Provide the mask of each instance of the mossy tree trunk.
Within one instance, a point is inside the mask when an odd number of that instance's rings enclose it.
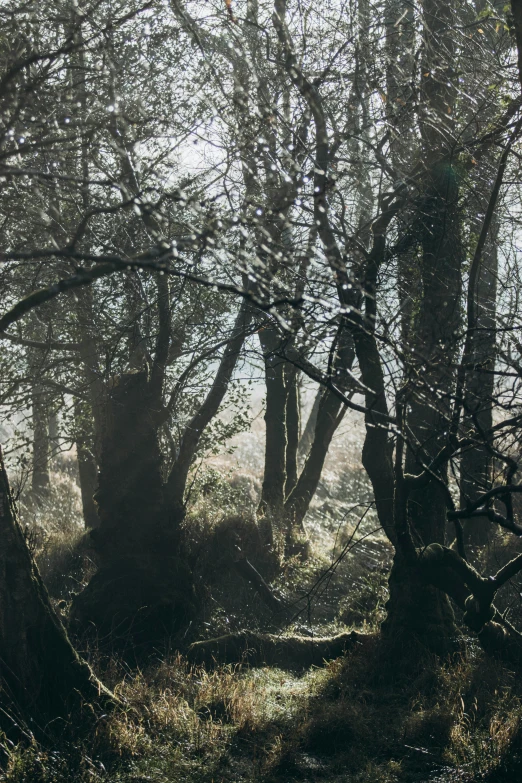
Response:
[[[2,456],[0,452],[0,535],[2,542],[0,549],[0,672],[2,705],[4,709],[1,721],[8,730],[22,724],[39,736],[52,734],[54,725],[63,732],[63,723],[52,723],[61,718],[68,720],[72,712],[81,708],[82,703],[108,705],[113,696],[97,679],[86,662],[81,659],[72,646],[63,625],[53,609],[46,591],[21,531]]]
[[[454,43],[451,31],[455,22],[453,9],[439,0],[424,2],[424,57],[421,69],[422,110],[420,115],[421,133],[426,170],[424,194],[419,205],[416,221],[421,253],[420,270],[420,290],[408,348],[410,367],[406,370],[407,404],[406,423],[410,437],[405,463],[407,474],[419,475],[446,443],[451,424],[451,405],[447,394],[455,385],[456,377],[454,361],[458,346],[457,337],[460,326],[461,271],[463,259],[457,166],[452,159],[453,120],[455,96],[453,67]],[[419,581],[416,567],[410,568],[399,550],[395,557],[390,580],[390,596],[387,607],[388,615],[384,628],[392,635],[407,639],[411,633],[438,652],[450,651],[457,634],[452,610],[447,595]],[[415,544],[420,547],[435,543],[445,544],[447,497],[447,464],[440,468],[437,477],[428,480],[422,488],[411,491],[405,511]]]
[[[249,308],[244,303],[239,310],[230,340],[226,346],[211,389],[187,426],[175,461],[167,478],[158,434],[169,413],[163,402],[164,369],[168,358],[169,340],[164,338],[169,332],[168,299],[163,277],[159,277],[161,328],[153,367],[149,370],[129,372],[115,378],[106,394],[106,405],[103,417],[98,482],[95,498],[100,524],[90,535],[99,560],[99,569],[84,590],[73,602],[72,618],[77,628],[95,630],[100,639],[106,638],[113,644],[126,644],[131,635],[135,646],[156,644],[176,633],[190,621],[196,610],[194,583],[184,550],[181,526],[185,513],[185,491],[189,470],[195,457],[202,434],[219,409],[233,374],[251,316]]]
[[[149,643],[174,633],[193,612],[191,573],[180,552],[180,518],[175,518],[166,504],[158,433],[161,414],[156,405],[147,371],[123,374],[116,379],[108,394],[97,490],[95,496],[100,522],[99,527],[91,531],[91,538],[99,559],[99,569],[73,604],[73,620],[84,628],[91,625],[100,636],[109,636],[112,643],[126,640],[131,633],[135,642]]]

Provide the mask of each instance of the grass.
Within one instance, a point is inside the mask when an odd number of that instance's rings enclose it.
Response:
[[[35,500],[28,491],[22,495],[19,505],[20,518],[28,544],[51,596],[55,602],[64,602],[66,606],[74,594],[80,591],[95,569],[92,557],[86,545],[80,491],[73,476],[63,470],[51,473],[51,486],[45,497]]]
[[[509,781],[517,779],[517,772],[503,772],[520,740],[520,685],[516,674],[476,652],[445,665],[433,656],[420,657],[415,650],[401,668],[389,660],[387,646],[377,637],[369,644],[325,665],[297,675],[273,668],[250,669],[227,666],[210,671],[189,665],[182,655],[161,661],[144,670],[130,671],[113,659],[101,675],[120,697],[124,706],[101,718],[91,733],[73,744],[59,740],[51,751],[33,743],[13,747],[4,739],[4,770],[0,777],[6,783],[64,783],[68,782],[154,783],[287,783],[310,780],[363,783],[407,783],[415,781]]]
[[[0,737],[0,780],[4,783],[270,783],[387,783],[468,782],[507,783],[519,779],[522,768],[521,685],[518,674],[484,656],[472,639],[467,640],[467,654],[446,663],[412,646],[400,661],[391,658],[390,648],[377,634],[387,596],[386,580],[389,549],[379,536],[367,538],[364,550],[356,547],[318,587],[318,578],[332,562],[323,549],[304,563],[298,558],[286,563],[272,583],[289,600],[306,609],[282,630],[286,633],[311,629],[316,633],[333,633],[351,627],[373,634],[343,657],[297,674],[279,669],[224,666],[209,670],[189,664],[182,654],[159,659],[140,669],[114,659],[91,657],[98,674],[119,696],[122,704],[109,715],[101,716],[89,733],[73,738],[57,737],[53,746],[44,748],[32,740],[16,746],[6,737]],[[81,587],[92,565],[82,543],[78,498],[68,479],[60,477],[46,503],[39,507],[29,540],[52,595],[65,613],[70,596]],[[221,561],[215,562],[211,590],[198,626],[190,632],[199,638],[241,628],[281,630],[280,626],[249,586]],[[217,552],[239,539],[248,556],[256,559],[256,544],[250,509],[227,502],[225,514],[217,512],[218,503],[200,496],[190,519],[195,570],[205,571]],[[268,579],[274,574],[275,564],[260,557],[257,563]],[[35,510],[25,507],[26,519]],[[218,484],[222,496],[227,488]]]

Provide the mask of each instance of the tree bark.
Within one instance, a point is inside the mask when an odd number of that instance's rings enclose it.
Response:
[[[313,441],[301,473],[295,486],[285,501],[284,510],[287,528],[302,537],[305,533],[304,519],[317,488],[331,441],[344,415],[346,408],[336,395],[327,389],[321,397],[317,416]]]
[[[84,522],[86,529],[98,528],[100,522],[97,508],[94,498],[98,482],[98,468],[94,452],[94,430],[91,413],[87,405],[75,400],[75,440],[77,455],[80,487]]]
[[[158,431],[161,412],[154,408],[155,396],[151,392],[147,371],[124,374],[114,379],[108,394],[97,491],[95,495],[100,522],[99,527],[91,531],[91,539],[99,559],[99,569],[81,594],[74,599],[72,610],[72,621],[83,629],[92,626],[102,637],[108,635],[112,644],[125,643],[131,635],[136,645],[155,643],[177,631],[194,613],[192,576],[180,552],[180,518],[175,518],[165,499]]]
[[[298,386],[299,372],[296,368],[287,363],[285,368],[286,374],[287,401],[286,410],[286,434],[287,440],[285,460],[286,468],[285,498],[292,492],[296,485],[298,480],[298,451],[300,436],[300,423],[299,390]]]
[[[61,622],[54,611],[35,564],[31,557],[19,524],[2,456],[0,451],[0,536],[2,543],[0,550],[0,674],[4,709],[2,721],[10,731],[17,724],[24,725],[42,737],[53,734],[53,722],[58,718],[69,719],[71,711],[78,711],[83,703],[108,706],[113,698],[111,693],[99,682],[86,662],[81,659],[72,646]],[[63,724],[58,722],[59,731],[63,733]]]
[[[177,459],[166,482],[158,433],[167,413],[162,403],[162,372],[160,367],[156,376],[145,371],[126,373],[114,379],[106,396],[107,402],[103,420],[98,486],[95,496],[100,522],[99,527],[91,531],[91,539],[99,557],[99,569],[85,589],[73,602],[72,619],[82,629],[93,627],[101,637],[107,636],[112,644],[126,645],[130,635],[137,650],[160,642],[176,633],[191,620],[197,610],[193,578],[183,550],[181,527],[185,512],[184,497],[186,482],[203,430],[217,413],[228,388],[244,340],[250,312],[244,303],[238,314],[231,339],[227,344],[211,389],[186,429]],[[169,342],[160,338],[155,357],[166,361]]]
[[[454,55],[453,10],[440,0],[426,0],[423,7],[424,39],[424,58],[421,68],[421,103],[420,122],[426,171],[424,193],[416,216],[422,254],[421,269],[421,289],[411,342],[411,363],[408,374],[407,426],[410,437],[406,455],[406,472],[418,475],[434,458],[447,441],[450,428],[450,401],[447,394],[455,386],[456,374],[453,368],[457,349],[457,336],[460,325],[461,270],[463,260],[457,171],[451,157],[455,92],[453,69]],[[446,595],[421,583],[402,552],[397,551],[390,578],[390,598],[387,605],[388,614],[383,630],[392,635],[402,636],[406,641],[412,634],[436,652],[452,652],[457,634],[452,610]],[[410,492],[407,508],[410,526],[416,546],[426,546],[434,542],[445,544],[448,471],[446,465],[420,489]]]
[[[498,258],[496,245],[498,232],[498,224],[496,220],[484,251],[477,287],[477,327],[473,339],[473,349],[472,362],[474,369],[467,374],[465,401],[466,411],[463,422],[463,436],[477,439],[476,443],[462,454],[460,466],[461,486],[460,504],[462,508],[475,501],[482,493],[491,489],[492,471],[492,458],[488,440],[483,436],[493,426],[493,400],[495,377],[494,373],[496,349],[496,307]],[[492,527],[489,519],[485,516],[463,522],[464,542],[472,547],[482,547],[488,543]]]
[[[267,521],[266,527],[270,530],[267,543],[274,544],[276,528],[281,526],[287,476],[286,458],[287,454],[287,403],[288,399],[286,362],[278,353],[281,346],[281,338],[279,333],[274,327],[267,327],[259,334],[265,363],[266,397],[265,424],[266,422],[264,473],[258,515]]]
[[[475,444],[462,454],[460,465],[461,491],[460,504],[463,509],[478,498],[481,492],[491,489],[492,475],[491,437],[485,435],[493,424],[493,399],[495,380],[496,338],[496,314],[498,258],[499,222],[495,203],[487,236],[484,244],[474,291],[475,324],[468,324],[472,329],[469,362],[471,366],[466,373],[465,401],[463,416],[463,436],[475,439]],[[496,145],[490,143],[477,152],[476,163],[469,172],[474,186],[470,198],[471,202],[470,231],[472,236],[481,236],[484,221],[488,213],[491,194],[490,182],[495,182],[498,172]],[[464,544],[470,552],[487,544],[491,533],[491,521],[485,516],[462,522]],[[496,35],[487,30],[488,45],[483,52],[489,52],[490,63],[493,68],[497,42]],[[484,128],[494,119],[495,105],[489,107],[485,106],[480,116]],[[477,5],[477,12],[487,11],[488,5],[482,0]]]
[[[301,460],[306,460],[312,444],[321,400],[325,390],[323,386],[319,386],[315,395],[313,404],[300,439],[298,449],[298,453]]]
[[[49,430],[49,412],[46,392],[36,378],[33,380],[32,397],[33,452],[32,459],[32,481],[31,486],[33,498],[39,502],[49,495],[50,488],[50,453]]]
[[[93,421],[94,445],[94,455],[97,462],[99,461],[102,445],[102,434],[104,427],[104,415],[107,389],[102,368],[101,348],[95,330],[95,314],[92,287],[79,289],[72,304],[76,312],[77,336],[79,347],[79,352],[82,363],[82,385],[88,392]]]
[[[455,624],[454,613],[447,594],[436,586],[426,583],[418,563],[411,564],[398,551],[395,555],[389,579],[389,598],[386,605],[387,615],[382,624],[382,632],[390,641],[397,654],[416,643],[443,657],[460,650],[460,635]]]

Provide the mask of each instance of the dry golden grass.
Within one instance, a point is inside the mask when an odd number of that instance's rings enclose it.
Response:
[[[415,657],[401,665],[389,660],[387,646],[377,638],[369,649],[355,650],[321,668],[312,669],[299,677],[277,669],[247,669],[228,666],[210,671],[189,665],[181,655],[141,670],[128,671],[113,661],[103,676],[116,691],[124,706],[99,720],[94,730],[75,744],[59,743],[53,753],[33,745],[12,748],[4,738],[4,771],[0,777],[6,783],[61,783],[94,781],[118,783],[208,783],[212,781],[282,783],[306,779],[323,779],[333,783],[401,783],[436,780],[440,783],[487,780],[514,781],[513,773],[503,778],[502,765],[520,741],[520,684],[513,672],[478,654],[443,664],[433,656]]]
[[[55,748],[43,748],[34,743],[16,746],[0,736],[0,782],[9,783],[286,783],[323,780],[333,783],[418,783],[422,781],[510,783],[520,775],[522,738],[519,676],[484,656],[470,639],[467,657],[444,663],[412,647],[406,660],[391,659],[390,650],[376,634],[374,640],[319,668],[312,668],[299,676],[273,668],[220,667],[210,671],[189,664],[182,655],[163,659],[142,669],[129,669],[116,660],[92,659],[103,680],[117,692],[123,706],[101,718],[87,736],[78,736],[73,742],[57,739]],[[71,480],[61,477],[47,503],[38,510],[33,533],[27,532],[40,568],[55,598],[66,598],[87,575],[88,556],[81,548],[78,496],[71,488]],[[367,568],[368,556],[359,564],[357,550],[336,574],[322,609],[315,614],[314,632],[347,630],[340,621],[376,633],[386,597],[386,574]],[[241,545],[253,558],[256,553],[255,533],[248,513],[225,483],[210,475],[213,490],[200,489],[189,519],[195,566],[204,570],[219,546],[241,539]],[[250,589],[233,574],[216,568],[213,585],[221,607],[205,616],[198,634],[250,623],[250,627],[270,621]],[[297,560],[284,565],[277,585],[290,596],[307,590],[328,562],[326,551],[318,551],[305,565]]]

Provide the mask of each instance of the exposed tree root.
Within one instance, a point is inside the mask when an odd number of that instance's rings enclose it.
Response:
[[[277,635],[256,633],[249,631],[242,631],[234,634],[229,634],[209,640],[196,642],[191,645],[188,652],[189,659],[195,662],[207,664],[243,662],[253,666],[269,665],[290,669],[306,668],[312,665],[321,665],[327,660],[338,657],[358,644],[363,644],[374,636],[367,634],[361,634],[354,631],[342,633],[331,637],[317,637],[313,638],[300,636],[282,637]]]
[[[522,634],[510,624],[496,608],[493,601],[496,592],[519,566],[518,558],[510,562],[493,577],[485,578],[455,552],[438,544],[432,544],[422,551],[423,579],[442,590],[454,600],[464,613],[463,622],[477,634],[479,642],[486,653],[518,667],[522,664]]]

